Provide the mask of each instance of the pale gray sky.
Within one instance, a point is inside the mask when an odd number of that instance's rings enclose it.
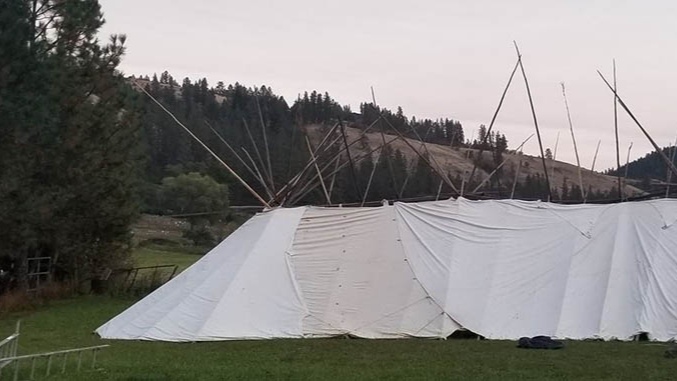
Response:
[[[435,1],[349,0],[328,2],[315,0],[261,1],[167,0],[100,0],[107,21],[102,34],[123,33],[128,34],[128,53],[121,67],[126,74],[150,74],[168,69],[177,79],[207,77],[213,86],[219,79],[227,83],[239,82],[249,86],[265,84],[292,103],[298,94],[308,90],[328,91],[336,100],[357,110],[360,102],[370,100],[370,86],[374,86],[378,103],[393,110],[400,104],[408,116],[431,118],[446,117],[461,120],[469,137],[479,123],[488,124],[516,59],[512,41],[518,40],[531,87],[545,146],[554,147],[557,131],[562,131],[557,158],[574,163],[575,159],[559,82],[565,82],[583,166],[590,167],[598,139],[603,140],[596,169],[615,166],[613,127],[613,97],[596,74],[597,68],[610,78],[612,58],[617,58],[619,94],[662,147],[672,143],[677,133],[677,50],[677,1],[634,1],[607,0]],[[516,76],[495,127],[506,134],[513,148],[534,130],[522,78]],[[630,142],[634,142],[632,157],[642,156],[652,148],[619,106],[622,163]],[[536,138],[525,147],[526,153],[538,153]]]

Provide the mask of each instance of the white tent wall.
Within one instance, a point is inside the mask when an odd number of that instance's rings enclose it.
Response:
[[[461,199],[456,201],[412,204],[396,203],[401,238],[412,267],[425,288],[453,319],[463,326],[486,337],[496,339],[515,339],[521,336],[548,335],[565,338],[628,339],[640,332],[647,332],[653,340],[673,340],[677,334],[677,230],[665,222],[674,220],[675,199],[622,204],[565,206],[538,202],[506,201],[472,201]]]
[[[175,278],[96,330],[101,337],[115,339],[133,339],[175,341],[197,341],[294,337],[302,337],[301,322],[306,313],[302,303],[299,298],[286,261],[285,252],[291,245],[293,236],[305,208],[295,208],[257,214],[202,258]]]
[[[367,338],[446,337],[461,327],[492,339],[514,339],[524,336],[547,335],[563,338],[628,339],[640,332],[647,332],[652,339],[664,341],[677,337],[677,200],[661,200],[605,205],[565,205],[507,200],[475,201],[462,199],[365,208],[314,208],[275,209],[258,214],[183,273],[96,330],[103,338],[179,341],[319,337],[347,334]]]
[[[375,208],[308,208],[299,225],[290,254],[294,277],[298,283],[309,313],[304,322],[304,333],[308,336],[327,336],[345,334],[368,338],[431,337],[446,337],[460,327],[432,300],[421,286],[405,258],[397,229],[394,207],[383,206]]]

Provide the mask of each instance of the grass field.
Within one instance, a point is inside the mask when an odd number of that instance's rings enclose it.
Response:
[[[465,339],[435,340],[412,339],[404,340],[315,339],[225,342],[182,344],[174,343],[111,341],[101,340],[91,332],[98,326],[133,302],[128,300],[105,297],[82,297],[54,303],[48,308],[25,315],[11,316],[0,320],[0,335],[7,336],[16,318],[22,317],[21,354],[106,343],[112,346],[101,353],[99,364],[102,370],[77,374],[71,372],[51,378],[55,380],[86,380],[91,379],[132,380],[315,379],[460,379],[506,380],[519,379],[541,380],[548,379],[632,380],[674,380],[677,373],[677,361],[662,358],[663,345],[647,343],[591,342],[567,342],[565,349],[557,351],[537,351],[516,349],[514,342],[480,341]]]
[[[677,380],[677,361],[663,358],[664,345],[644,342],[567,342],[565,349],[557,351],[536,351],[517,349],[514,342],[498,341],[480,341],[467,339],[433,340],[414,339],[398,340],[323,339],[249,341],[201,343],[179,343],[104,341],[92,333],[94,329],[133,303],[132,299],[101,296],[84,296],[52,303],[35,311],[0,318],[0,338],[9,335],[16,320],[22,318],[20,354],[33,353],[91,345],[110,344],[100,355],[98,364],[101,370],[78,373],[69,372],[53,376],[50,380],[200,380],[286,379],[293,380],[356,379],[401,380],[422,379],[538,380],[582,379],[597,380]],[[174,263],[184,268],[197,259],[198,255],[181,253],[168,248],[155,247],[137,249],[135,256],[139,265]]]

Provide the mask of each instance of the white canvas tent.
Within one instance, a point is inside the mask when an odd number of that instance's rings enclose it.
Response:
[[[278,208],[256,215],[199,261],[172,280],[96,330],[102,338],[177,341],[191,341],[323,337],[348,334],[368,338],[446,337],[461,327],[492,339],[514,339],[524,336],[547,335],[562,338],[628,339],[640,332],[647,332],[651,339],[665,341],[677,337],[677,200],[660,200],[604,205],[566,205],[508,200],[496,201],[472,201],[461,199],[436,202],[402,203],[372,208]]]

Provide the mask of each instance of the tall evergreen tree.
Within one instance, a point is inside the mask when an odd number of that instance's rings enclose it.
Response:
[[[130,226],[136,213],[134,198],[135,170],[135,153],[138,145],[136,115],[132,101],[135,95],[129,90],[116,69],[124,53],[125,36],[113,36],[104,47],[95,36],[104,21],[97,0],[62,1],[51,0],[19,1],[2,0],[0,16],[0,113],[3,119],[0,128],[0,227],[4,237],[0,242],[0,256],[11,256],[18,265],[18,281],[20,287],[27,287],[27,258],[34,256],[49,256],[61,275],[77,280],[88,278],[124,259],[129,252]]]

